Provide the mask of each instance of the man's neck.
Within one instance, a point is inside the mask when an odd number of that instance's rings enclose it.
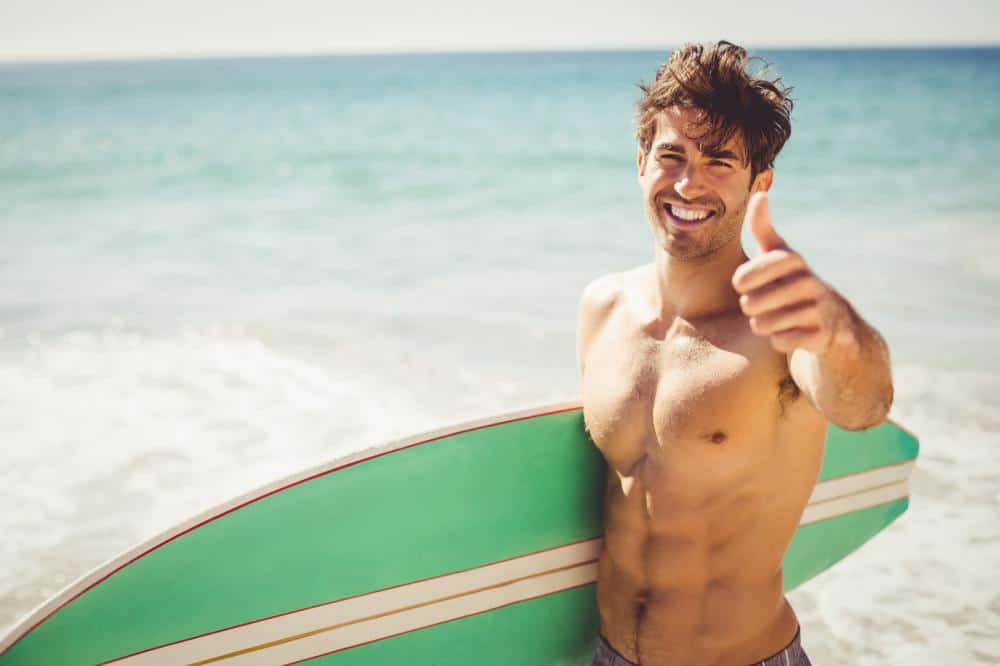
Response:
[[[748,259],[737,237],[710,256],[690,261],[677,259],[658,246],[655,250],[655,282],[653,296],[653,306],[659,314],[661,321],[668,323],[678,317],[689,321],[738,308],[739,296],[730,283],[736,268]]]

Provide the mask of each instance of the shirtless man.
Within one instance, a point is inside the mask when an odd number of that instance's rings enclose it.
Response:
[[[809,664],[800,644],[797,618],[783,594],[781,562],[818,476],[828,421],[850,430],[871,427],[885,420],[893,394],[887,347],[881,337],[781,239],[773,227],[765,194],[773,181],[773,160],[790,134],[791,101],[780,82],[757,79],[747,73],[748,54],[740,47],[722,41],[711,47],[687,45],[673,54],[648,87],[638,109],[638,178],[654,240],[654,263],[596,279],[585,288],[580,301],[577,346],[586,427],[608,463],[604,517],[605,531],[597,584],[601,639],[594,665],[745,666],[749,664]],[[741,246],[740,229],[746,222],[762,252],[750,261]]]

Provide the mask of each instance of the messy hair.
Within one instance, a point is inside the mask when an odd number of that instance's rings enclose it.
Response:
[[[670,107],[679,107],[697,111],[695,120],[683,129],[688,138],[699,141],[706,149],[719,150],[738,131],[745,146],[744,165],[750,163],[751,179],[759,173],[773,167],[774,160],[791,133],[790,116],[793,102],[789,95],[791,89],[783,85],[780,77],[772,80],[761,78],[768,66],[753,74],[748,71],[749,57],[745,49],[725,40],[706,48],[696,44],[686,44],[672,53],[668,61],[659,68],[652,83],[638,85],[643,93],[636,112],[637,138],[644,153],[648,153],[656,131],[656,115]]]

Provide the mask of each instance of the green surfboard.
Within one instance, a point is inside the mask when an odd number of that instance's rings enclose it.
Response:
[[[336,665],[449,664],[588,665],[596,646],[598,623],[594,587],[601,544],[605,463],[585,432],[579,403],[563,403],[472,422],[374,447],[280,481],[216,507],[95,569],[31,613],[0,641],[0,666],[71,664],[283,664],[305,662]],[[794,588],[855,550],[904,512],[908,504],[908,481],[918,450],[918,440],[892,423],[851,433],[831,426],[819,481],[784,560],[786,588]]]

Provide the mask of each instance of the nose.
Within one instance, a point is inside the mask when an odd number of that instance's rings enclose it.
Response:
[[[674,185],[674,191],[684,199],[689,201],[696,199],[706,191],[705,185],[702,181],[701,175],[693,165],[689,162],[685,167],[679,178]]]

